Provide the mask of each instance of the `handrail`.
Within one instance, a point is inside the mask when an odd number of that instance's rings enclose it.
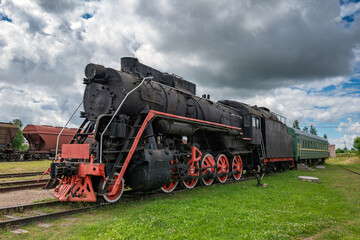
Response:
[[[115,112],[107,125],[104,129],[101,135],[100,140],[100,152],[99,150],[100,157],[99,162],[102,163],[102,150],[103,136],[106,131],[109,127],[115,117],[118,113],[123,104],[129,95],[141,86],[145,81],[145,80],[149,80],[153,79],[153,76],[149,76],[151,77],[147,77],[143,78],[142,82],[137,86],[127,93],[122,101]]]
[[[59,139],[60,135],[61,135],[65,128],[71,120],[77,111],[83,103],[83,100],[82,100],[78,107],[76,109],[73,113],[70,118],[60,132],[57,137],[56,149],[55,160],[57,157],[58,151],[58,147]],[[54,163],[54,160],[53,161]]]

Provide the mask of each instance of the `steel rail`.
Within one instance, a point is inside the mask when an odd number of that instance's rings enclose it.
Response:
[[[16,173],[4,174],[0,174],[0,179],[3,178],[10,178],[21,177],[34,176],[41,175],[45,172],[27,172],[25,173]]]
[[[355,174],[360,175],[360,173],[345,167],[341,165],[338,166],[340,166],[344,169]]]
[[[0,222],[0,228],[4,228],[16,225],[22,225],[44,220],[49,219],[57,218],[60,217],[70,215],[87,211],[96,207],[83,207],[81,208],[71,209],[58,212],[50,213],[46,213],[39,215],[21,218],[17,219],[13,219],[6,221],[4,221]],[[100,205],[95,206],[99,208]]]
[[[45,202],[36,203],[21,205],[12,206],[8,207],[0,208],[0,213],[5,214],[12,212],[19,212],[24,210],[33,208],[40,207],[50,206],[56,204],[60,204],[61,202],[57,200],[53,201]]]
[[[36,184],[32,184],[17,186],[13,186],[0,188],[0,193],[4,193],[7,192],[23,190],[28,189],[32,189],[41,188],[45,186],[45,184],[43,183],[34,183]]]
[[[16,181],[0,182],[0,187],[9,186],[22,185],[38,183],[44,183],[50,180],[48,179],[43,179],[39,180],[30,180]]]

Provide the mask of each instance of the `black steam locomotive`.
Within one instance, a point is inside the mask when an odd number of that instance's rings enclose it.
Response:
[[[199,182],[210,186],[215,180],[221,183],[226,182],[229,176],[239,181],[243,173],[262,173],[273,170],[294,167],[293,137],[288,134],[286,125],[282,122],[282,118],[263,107],[251,106],[236,101],[224,100],[217,102],[211,101],[208,95],[196,96],[196,85],[175,75],[164,73],[140,63],[136,58],[121,58],[121,71],[94,64],[87,64],[83,82],[86,86],[84,94],[84,111],[80,114],[85,120],[70,144],[62,146],[62,159],[58,162],[52,163],[50,173],[53,180],[59,180],[54,195],[62,201],[97,201],[97,195],[109,202],[115,202],[120,198],[126,186],[135,191],[145,191],[160,188],[165,192],[172,192],[180,182],[186,188],[192,188]],[[94,135],[95,142],[90,145],[85,142],[90,135]]]

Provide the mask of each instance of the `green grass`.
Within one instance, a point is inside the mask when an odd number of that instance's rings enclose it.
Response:
[[[360,176],[344,171],[338,164],[346,164],[346,159],[330,159],[326,165],[326,170],[317,170],[310,172],[298,171],[294,170],[265,177],[262,182],[268,184],[267,188],[257,188],[255,180],[226,185],[219,185],[188,191],[151,200],[145,200],[104,207],[104,208],[58,220],[48,221],[53,224],[50,228],[46,229],[33,225],[21,227],[29,231],[27,234],[15,235],[7,231],[0,232],[0,238],[9,239],[300,239],[308,237],[315,239],[358,239],[360,235]],[[320,184],[298,181],[300,175],[320,177]],[[357,157],[350,165],[360,167],[360,161]]]
[[[45,160],[41,161],[34,161],[14,162],[1,162],[0,165],[0,174],[16,173],[29,172],[34,172],[43,171],[47,170],[50,166],[51,161],[49,160]]]

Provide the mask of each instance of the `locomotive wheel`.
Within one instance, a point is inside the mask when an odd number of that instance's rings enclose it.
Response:
[[[224,173],[228,173],[229,171],[229,162],[227,158],[224,154],[221,154],[217,156],[217,174]],[[228,175],[223,175],[225,176],[217,176],[216,179],[221,183],[225,183],[228,177]]]
[[[214,159],[212,155],[210,154],[206,154],[202,159],[201,164],[201,168],[207,168],[202,170],[202,174],[203,176],[207,175],[208,172],[213,173],[215,172],[215,166],[216,164]],[[215,179],[206,177],[201,179],[203,184],[207,186],[210,186],[213,182],[214,180]]]
[[[188,173],[189,176],[199,176],[199,172],[200,173],[198,169],[196,169],[196,166],[198,166],[198,162],[195,162],[195,163],[189,166]],[[186,188],[190,189],[194,188],[198,181],[198,179],[194,179],[187,181],[185,180],[184,179],[183,184]]]
[[[177,187],[178,183],[178,181],[175,181],[171,182],[167,184],[166,184],[162,187],[161,188],[162,191],[166,193],[170,193]]]
[[[174,181],[170,182],[166,184],[162,187],[161,188],[162,191],[166,193],[170,193],[171,192],[177,187],[178,183],[178,181]],[[176,175],[177,170],[176,167],[175,167],[171,169],[171,174],[173,177],[175,173]],[[169,163],[172,165],[174,165],[175,161],[173,160]]]
[[[119,190],[115,195],[102,195],[102,196],[106,202],[111,203],[113,203],[119,200],[122,195],[124,188],[124,179],[122,179]],[[101,189],[105,187],[106,182],[102,179],[100,182]],[[109,185],[108,190],[108,192],[111,192],[114,186],[115,185]],[[116,179],[118,178],[119,174],[120,173],[115,173],[113,178]]]
[[[31,156],[29,152],[25,152],[23,155],[23,159],[25,160],[29,160],[31,157]]]
[[[233,172],[238,171],[239,171],[239,173],[233,174],[233,177],[236,181],[240,179],[242,175],[243,167],[243,165],[241,157],[238,155],[234,156],[234,157],[232,161],[232,170]]]

